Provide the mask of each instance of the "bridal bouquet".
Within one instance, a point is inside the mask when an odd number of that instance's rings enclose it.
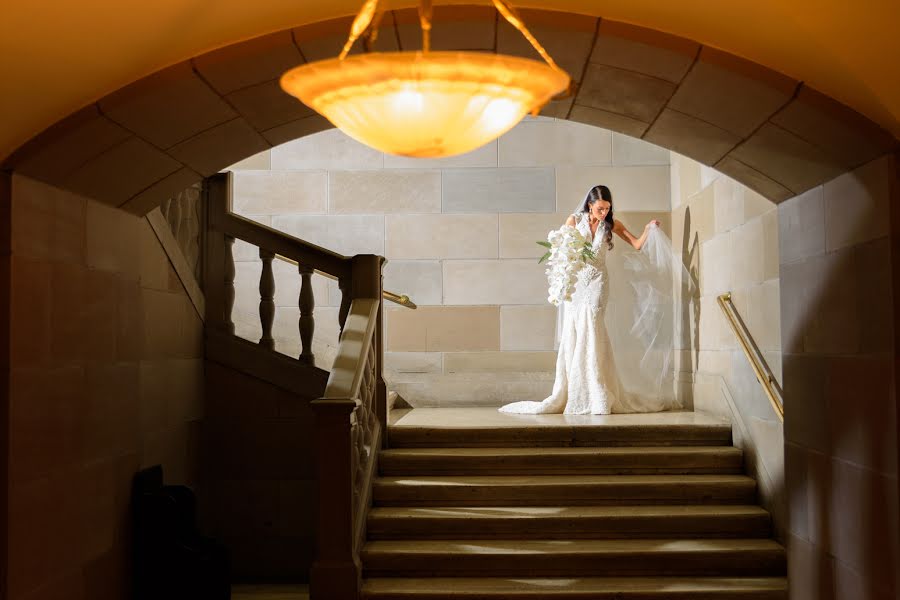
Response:
[[[562,302],[570,300],[575,287],[577,274],[587,261],[594,258],[591,243],[575,228],[565,225],[559,229],[549,232],[547,241],[539,241],[538,244],[549,250],[539,259],[539,263],[547,261],[548,267],[545,273],[548,277],[549,291],[548,301],[557,306]]]

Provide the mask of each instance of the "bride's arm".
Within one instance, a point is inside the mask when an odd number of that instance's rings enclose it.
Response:
[[[652,220],[646,225],[642,234],[639,238],[635,237],[619,220],[615,220],[614,223],[613,232],[631,245],[634,249],[639,250],[642,248],[649,234],[651,227],[660,225],[658,220]]]
[[[566,225],[574,228],[576,225],[576,220],[574,215],[570,215],[566,221],[565,224]]]

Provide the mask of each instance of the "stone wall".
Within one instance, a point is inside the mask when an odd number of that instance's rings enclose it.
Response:
[[[900,234],[900,182],[896,157],[885,156],[779,205],[784,388],[786,397],[785,434],[786,487],[790,503],[788,543],[791,599],[895,599],[900,589],[900,526],[898,522],[896,353],[897,241]]]
[[[612,188],[618,217],[637,234],[649,218],[660,218],[668,231],[670,206],[669,152],[636,139],[599,128],[547,118],[528,119],[500,139],[463,156],[437,160],[408,159],[379,153],[333,129],[293,141],[234,165],[234,211],[270,226],[344,254],[371,253],[386,255],[385,289],[408,294],[420,308],[414,311],[389,304],[386,311],[386,361],[390,386],[416,406],[498,405],[511,400],[544,398],[551,389],[556,354],[553,348],[556,309],[548,303],[544,268],[535,263],[544,250],[535,243],[561,224],[590,187],[601,182]],[[234,246],[237,262],[235,319],[239,335],[254,340],[260,337],[257,288],[261,268],[256,249],[239,243]],[[276,263],[276,345],[281,352],[299,354],[297,294],[300,283],[294,266]],[[335,283],[316,277],[316,350],[320,367],[329,368],[337,335],[337,308],[341,296]]]
[[[680,392],[686,406],[720,415],[733,422],[735,442],[745,451],[745,463],[758,480],[764,504],[773,512],[779,532],[786,526],[783,492],[784,462],[782,447],[783,428],[717,302],[718,295],[731,291],[734,304],[777,379],[781,381],[782,349],[780,323],[779,230],[776,204],[715,170],[673,153],[672,162],[673,246],[689,276],[700,286],[689,294],[686,286],[682,286],[683,297],[678,316],[682,324],[680,363]]]
[[[203,406],[202,324],[146,220],[18,175],[11,178],[12,251],[10,261],[11,299],[9,437],[9,563],[8,598],[95,600],[130,597],[130,488],[133,475],[141,467],[162,463],[168,482],[191,484],[196,478],[196,442]]]

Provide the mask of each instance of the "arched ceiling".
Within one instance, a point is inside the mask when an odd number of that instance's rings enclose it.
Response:
[[[203,0],[156,0],[137,4],[104,0],[58,1],[51,4],[32,2],[7,3],[0,12],[0,115],[0,158],[63,117],[109,93],[156,70],[213,49],[289,27],[354,13],[363,0],[218,0],[214,4]],[[801,81],[854,108],[900,137],[900,78],[896,69],[900,56],[900,36],[896,35],[900,6],[895,0],[868,0],[853,3],[842,0],[683,0],[674,3],[657,0],[520,0],[514,5],[599,16],[679,35],[755,61]],[[416,5],[411,0],[385,0],[389,9]]]

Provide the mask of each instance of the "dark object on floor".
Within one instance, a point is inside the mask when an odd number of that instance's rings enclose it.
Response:
[[[193,491],[184,486],[163,485],[162,467],[158,465],[137,472],[133,482],[134,571],[134,600],[230,600],[230,567],[226,549],[219,543],[198,533],[196,527],[196,503]]]

